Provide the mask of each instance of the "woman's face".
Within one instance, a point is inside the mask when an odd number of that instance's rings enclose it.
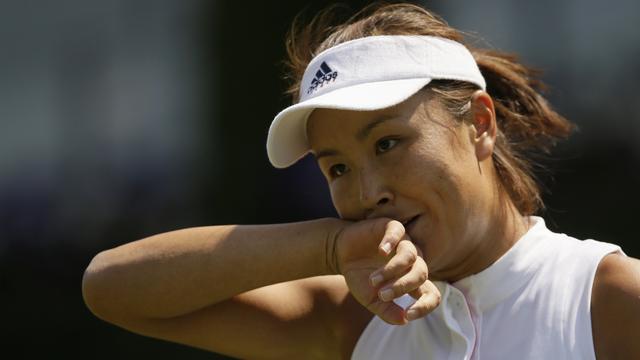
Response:
[[[473,142],[474,136],[473,127],[456,121],[429,90],[423,90],[399,105],[377,111],[351,111],[327,109],[315,109],[309,119],[307,129],[310,146],[329,185],[333,203],[341,218],[355,220],[379,217],[389,217],[402,222],[412,240],[423,252],[429,266],[432,278],[447,278],[449,273],[457,273],[480,246],[482,237],[489,225],[487,219],[493,186],[480,168]]]

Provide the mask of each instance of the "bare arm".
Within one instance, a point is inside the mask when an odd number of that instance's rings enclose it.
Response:
[[[377,296],[382,286],[392,286],[397,297],[407,292],[420,299],[413,306],[423,316],[438,303],[423,285],[427,270],[423,260],[416,256],[416,248],[405,238],[404,229],[399,222],[386,219],[376,219],[353,223],[336,219],[322,219],[290,224],[247,226],[217,226],[186,229],[157,235],[102,252],[95,257],[87,269],[83,281],[83,294],[88,307],[100,318],[137,333],[243,358],[348,358],[354,345],[373,313],[391,323],[402,324],[407,322],[405,311],[388,299],[382,300]],[[383,270],[384,281],[374,286],[369,282],[372,274]],[[319,276],[336,273],[339,268],[344,270],[344,276]]]
[[[597,271],[592,294],[592,324],[595,350],[598,359],[640,359],[640,344],[638,336],[640,332],[640,260],[617,254],[612,254],[605,257],[600,264]]]
[[[86,269],[83,281],[83,294],[86,304],[96,316],[133,332],[243,358],[281,358],[301,355],[319,357],[333,357],[344,346],[336,340],[338,318],[327,309],[353,305],[343,278],[339,276],[325,276],[295,281],[291,280],[327,274],[325,250],[327,237],[335,236],[334,231],[348,223],[335,219],[323,219],[299,223],[252,226],[214,226],[185,229],[152,236],[99,253]]]
[[[245,226],[216,226],[191,228],[160,234],[99,253],[87,268],[83,281],[83,292],[87,304],[96,315],[117,321],[127,317],[168,318],[183,315],[230,298],[235,295],[268,285],[309,277],[328,274],[325,252],[327,237],[341,225],[341,221],[332,218],[289,224]]]

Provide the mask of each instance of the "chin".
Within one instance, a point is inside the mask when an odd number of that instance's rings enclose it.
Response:
[[[423,237],[419,237],[414,240],[414,244],[420,249],[423,255],[422,255],[429,269],[430,277],[431,279],[432,274],[437,275],[439,271],[447,267],[447,262],[445,257],[443,256],[445,252],[442,245],[443,245],[437,237],[430,237],[430,239],[426,239]]]
[[[420,215],[411,220],[405,227],[407,233],[415,245],[422,253],[423,258],[428,261],[433,259],[433,253],[435,249],[433,247],[435,238],[432,234],[426,222],[426,216]]]

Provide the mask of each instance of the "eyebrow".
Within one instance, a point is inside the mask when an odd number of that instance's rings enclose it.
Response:
[[[378,126],[385,122],[398,117],[399,116],[393,115],[383,115],[375,119],[366,125],[356,134],[356,138],[360,141],[362,141],[366,139],[366,138],[371,132],[374,129]]]
[[[364,141],[375,128],[385,122],[399,117],[395,115],[383,115],[376,118],[372,121],[367,124],[361,129],[356,133],[356,139],[360,141]],[[316,159],[317,160],[323,157],[334,156],[341,154],[339,151],[331,149],[325,149],[316,153],[312,152]]]

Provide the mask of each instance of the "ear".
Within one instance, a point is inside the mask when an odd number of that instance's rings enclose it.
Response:
[[[491,157],[494,150],[497,128],[494,105],[490,95],[484,91],[478,90],[473,95],[471,99],[472,125],[471,124],[472,143],[474,144],[476,156],[479,162]]]

